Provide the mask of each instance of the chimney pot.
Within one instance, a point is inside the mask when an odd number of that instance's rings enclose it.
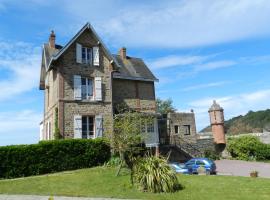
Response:
[[[127,48],[123,47],[119,50],[119,53],[118,53],[123,60],[127,59],[126,58],[126,49]]]
[[[49,39],[49,45],[51,48],[55,48],[55,40],[56,36],[53,30],[52,29]]]

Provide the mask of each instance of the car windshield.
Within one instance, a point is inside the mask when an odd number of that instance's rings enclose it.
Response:
[[[178,163],[169,164],[175,168],[182,169],[186,167],[184,164]]]
[[[204,159],[210,164],[214,164],[214,162],[213,161],[209,159]]]
[[[189,165],[195,164],[195,160],[190,160],[184,164]]]

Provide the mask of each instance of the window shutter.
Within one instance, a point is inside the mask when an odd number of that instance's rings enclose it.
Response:
[[[79,115],[74,115],[74,139],[78,138],[82,138],[82,117]]]
[[[82,45],[81,45],[78,43],[76,43],[76,62],[78,63],[82,63]]]
[[[93,47],[93,62],[94,66],[99,66],[99,47]]]
[[[102,115],[98,115],[96,116],[95,117],[95,137],[102,137],[103,133],[103,119]]]
[[[95,77],[95,100],[98,101],[102,101],[102,84],[101,77]]]
[[[76,100],[80,100],[82,99],[81,90],[82,92],[81,85],[81,76],[77,75],[74,75],[74,99]]]

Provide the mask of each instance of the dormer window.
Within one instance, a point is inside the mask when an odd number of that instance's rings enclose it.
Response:
[[[92,48],[82,47],[82,63],[87,64],[92,64],[90,65],[94,64],[92,62],[93,58],[92,60],[93,57]]]

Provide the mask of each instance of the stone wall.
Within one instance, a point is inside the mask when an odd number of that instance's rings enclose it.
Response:
[[[101,46],[99,49],[99,53],[100,59],[99,66],[95,66],[87,64],[81,64],[76,62],[76,43],[80,43],[82,46],[91,47],[98,45],[98,41],[92,36],[90,31],[88,29],[64,52],[53,66],[58,68],[58,76],[61,77],[62,83],[58,83],[61,96],[58,100],[61,108],[62,105],[62,109],[59,109],[59,122],[61,134],[66,138],[73,138],[74,126],[73,127],[74,119],[74,115],[78,114],[81,115],[97,115],[101,114],[103,117],[103,123],[105,127],[105,131],[110,132],[112,128],[112,106],[111,83],[111,66],[109,60],[106,58],[104,50]],[[80,75],[81,77],[90,78],[101,77],[102,83],[102,101],[84,100],[74,100],[74,75]]]
[[[208,138],[206,139],[197,139],[197,141],[195,145],[196,145],[196,148],[200,149],[200,150],[203,154],[205,150],[210,150],[208,149],[215,150],[215,147],[213,138]]]
[[[193,112],[189,113],[168,113],[167,118],[167,123],[168,133],[170,133],[170,136],[174,136],[172,137],[178,136],[193,143],[196,142],[196,138],[197,136],[196,131],[195,116]],[[190,134],[186,134],[185,130],[186,130],[187,127],[185,126],[189,126],[190,128]],[[178,133],[175,132],[175,126],[178,126]]]
[[[154,84],[153,82],[140,81],[119,79],[113,79],[113,104],[115,105],[123,103],[125,103],[129,108],[144,112],[148,112],[155,113],[156,111],[155,95]]]
[[[46,73],[47,79],[46,84],[47,82],[46,87],[44,91],[44,108],[43,133],[43,139],[47,138],[52,139],[54,139],[54,135],[55,123],[54,124],[55,118],[55,108],[57,107],[58,99],[58,78],[57,73],[55,69],[52,69]],[[50,124],[50,130],[51,134],[49,135],[47,135],[48,131],[47,129],[47,125],[48,121]]]

